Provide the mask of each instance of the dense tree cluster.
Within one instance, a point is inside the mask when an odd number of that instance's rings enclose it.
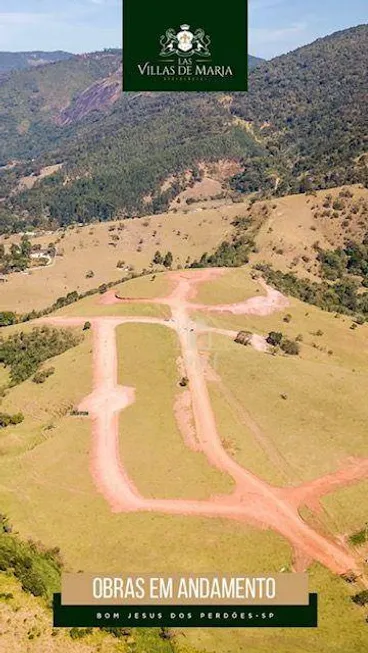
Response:
[[[23,236],[19,245],[13,242],[8,251],[6,251],[4,244],[0,242],[0,273],[5,274],[11,272],[22,271],[29,267],[31,260],[31,254],[32,246],[27,236]]]
[[[289,355],[298,355],[300,351],[300,347],[299,343],[295,340],[290,339],[284,336],[282,332],[271,331],[268,335],[266,339],[267,343],[274,347],[278,347],[285,353]]]
[[[321,283],[313,282],[307,279],[300,279],[292,273],[284,273],[279,270],[275,271],[269,265],[257,264],[256,269],[260,271],[268,283],[269,283],[280,291],[295,297],[304,302],[315,305],[325,310],[332,312],[349,314],[359,316],[363,321],[368,318],[368,292],[360,292],[361,285],[357,280],[345,277],[332,283],[325,281]]]
[[[204,253],[199,260],[194,261],[190,267],[194,268],[215,267],[239,267],[244,264],[248,263],[250,253],[255,250],[255,243],[254,238],[257,228],[257,224],[252,222],[251,218],[242,218],[236,217],[232,223],[235,228],[234,233],[230,240],[224,241],[218,247],[213,254]]]
[[[279,195],[360,182],[367,183],[368,175],[365,156],[367,145],[367,133],[365,121],[366,89],[368,85],[366,59],[368,36],[368,25],[361,25],[329,36],[264,64],[252,71],[249,82],[250,90],[249,94],[235,93],[231,109],[233,114],[250,124],[266,148],[266,154],[256,158],[244,157],[244,171],[233,179],[233,187],[243,192],[271,189]]]
[[[368,287],[368,233],[361,244],[352,240],[347,242],[346,246],[331,250],[325,250],[319,249],[318,258],[321,264],[321,272],[323,277],[330,280],[342,279],[346,275],[351,275],[361,277],[363,286]]]
[[[0,362],[5,366],[10,368],[10,374],[11,384],[15,385],[22,382],[30,377],[37,372],[40,365],[45,361],[64,352],[80,343],[82,336],[69,329],[57,329],[46,326],[41,327],[36,327],[29,332],[25,332],[21,331],[12,335],[7,338],[0,338]]]
[[[31,541],[22,541],[17,535],[13,534],[8,521],[4,516],[0,516],[0,570],[14,575],[20,582],[23,589],[35,596],[42,597],[50,601],[54,592],[59,590],[60,574],[62,566],[59,549],[47,549]]]

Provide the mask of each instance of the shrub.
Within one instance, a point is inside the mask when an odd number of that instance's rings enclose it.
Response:
[[[131,634],[131,630],[130,628],[108,627],[102,627],[101,630],[108,633],[112,636],[118,639],[123,638],[129,637]]]
[[[15,313],[13,312],[0,312],[0,327],[12,325],[17,323],[18,319]]]
[[[89,635],[93,632],[93,628],[81,628],[73,627],[69,632],[70,637],[74,640],[81,639]]]
[[[34,383],[39,384],[43,384],[49,376],[51,376],[55,371],[55,367],[51,367],[44,370],[42,370],[36,373],[32,380],[33,380]]]
[[[170,268],[172,266],[173,260],[173,256],[171,252],[169,250],[165,256],[164,261],[163,259],[163,264],[166,268]]]
[[[286,339],[282,339],[280,346],[281,348],[286,354],[291,355],[298,355],[300,351],[300,348],[298,343],[294,340]]]
[[[352,601],[357,604],[361,606],[365,606],[368,602],[368,590],[363,590],[363,591],[357,594],[352,597]]]
[[[159,265],[161,265],[163,262],[163,258],[160,252],[157,250],[153,258],[153,263]]]
[[[354,533],[349,537],[350,542],[354,545],[357,546],[364,544],[367,542],[368,536],[367,528],[366,528],[362,530]]]
[[[16,425],[24,421],[24,415],[20,412],[12,415],[5,413],[0,413],[0,428],[5,428],[10,425]]]
[[[282,332],[277,332],[271,331],[266,339],[267,343],[273,346],[279,346],[281,343],[283,336]]]
[[[85,331],[91,329],[91,322],[87,321],[86,321],[83,327],[83,331]]]

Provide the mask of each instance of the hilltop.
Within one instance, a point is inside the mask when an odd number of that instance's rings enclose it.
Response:
[[[28,69],[38,66],[65,60],[73,57],[74,55],[70,53],[62,51],[45,52],[45,51],[12,52],[2,51],[4,52],[0,52],[0,84],[6,80],[12,71]]]
[[[35,66],[42,65],[72,58],[74,55],[68,52],[62,51],[51,51],[53,52],[40,51],[10,52],[0,51],[0,73],[31,68]]]

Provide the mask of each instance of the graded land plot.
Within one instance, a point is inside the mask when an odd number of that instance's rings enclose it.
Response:
[[[368,324],[362,324],[351,330],[353,319],[348,315],[330,313],[312,305],[307,304],[288,296],[289,306],[268,316],[244,315],[235,316],[230,313],[219,313],[208,311],[194,311],[191,316],[213,327],[238,331],[247,330],[267,336],[270,331],[278,331],[283,333],[286,337],[294,339],[301,335],[300,359],[340,366],[354,371],[368,371]]]
[[[259,295],[265,295],[266,293],[259,283],[251,277],[250,268],[225,269],[221,275],[214,279],[198,285],[196,293],[191,300],[196,303],[200,303],[209,305],[224,304],[230,304],[244,301],[249,298]]]
[[[131,279],[115,286],[114,289],[118,296],[125,298],[140,299],[150,299],[161,298],[169,295],[172,288],[169,275],[165,272],[152,272],[152,274],[147,275],[137,278]]]
[[[186,265],[188,258],[192,261],[201,257],[204,251],[210,253],[233,232],[232,222],[235,217],[245,215],[247,210],[247,203],[241,203],[215,209],[198,209],[166,213],[154,216],[80,226],[74,226],[37,236],[30,236],[31,244],[46,247],[53,242],[57,249],[57,255],[52,265],[25,273],[15,273],[8,275],[0,290],[0,310],[12,310],[19,313],[42,309],[52,304],[59,297],[73,291],[84,292],[107,282],[121,279],[125,271],[133,267],[137,273],[149,267],[157,250],[164,255],[170,250],[173,255],[173,268]],[[0,237],[0,242],[4,242],[6,249],[14,242],[19,243],[20,234],[5,239]]]
[[[265,439],[270,441],[285,461],[293,482],[305,481],[333,471],[347,464],[347,459],[352,456],[362,457],[367,456],[366,427],[368,416],[368,407],[365,399],[368,377],[367,372],[348,369],[327,360],[323,363],[295,356],[277,355],[257,352],[250,347],[240,346],[224,336],[214,334],[210,340],[212,351],[210,362],[226,388],[257,424]]]
[[[201,650],[219,653],[263,653],[268,650],[277,653],[310,653],[315,650],[321,653],[363,653],[368,647],[368,632],[366,626],[364,610],[354,604],[351,600],[351,595],[355,592],[342,579],[333,575],[321,566],[314,564],[309,570],[309,591],[318,593],[319,611],[319,620],[317,628],[297,628],[281,629],[277,628],[211,629],[188,629],[179,639],[182,643],[182,653],[185,653],[185,646],[194,644]]]
[[[84,298],[66,306],[52,313],[52,316],[59,317],[84,317],[88,318],[108,316],[135,316],[164,318],[168,318],[170,314],[169,308],[163,305],[151,303],[118,302],[110,305],[103,303],[103,295],[98,293],[89,297]],[[119,295],[121,291],[121,286],[117,286],[117,291]]]
[[[251,471],[267,481],[276,485],[285,485],[289,479],[288,475],[284,471],[284,466],[279,466],[279,461],[274,459],[270,452],[271,446],[273,454],[274,445],[268,442],[250,414],[245,408],[244,403],[240,403],[235,397],[233,393],[222,384],[220,377],[208,381],[210,396],[215,417],[224,449],[230,455],[245,468]]]
[[[120,414],[120,451],[123,464],[139,492],[146,498],[184,498],[203,499],[215,494],[231,492],[233,486],[231,478],[210,466],[204,454],[190,450],[184,442],[184,435],[181,430],[183,416],[173,409],[177,399],[185,390],[178,385],[182,377],[177,361],[180,351],[176,334],[168,328],[158,325],[127,324],[117,327],[117,337],[119,361],[119,384],[126,386],[133,386],[136,390],[136,401]]]
[[[77,434],[80,419],[68,415],[69,411],[75,408],[81,398],[90,392],[92,387],[92,341],[90,332],[86,332],[81,343],[58,356],[48,359],[39,369],[54,367],[55,371],[43,384],[34,383],[31,378],[7,390],[5,396],[1,401],[1,412],[12,414],[22,412],[24,416],[24,421],[16,426],[9,426],[0,432],[0,467],[7,464],[11,465],[12,457],[30,451],[39,444],[49,439],[53,439],[54,431],[63,423],[63,428]],[[15,330],[30,331],[33,327],[29,324],[4,329],[4,337]],[[5,368],[0,366],[3,374]]]

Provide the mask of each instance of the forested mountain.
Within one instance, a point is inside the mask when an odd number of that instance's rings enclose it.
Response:
[[[17,161],[0,175],[0,223],[2,230],[47,221],[64,224],[112,217],[118,212],[128,215],[162,211],[182,188],[184,171],[191,169],[195,180],[199,162],[235,159],[243,170],[231,180],[232,189],[242,193],[260,191],[278,194],[367,180],[366,140],[367,62],[368,26],[359,26],[327,37],[269,62],[263,62],[249,73],[249,93],[222,94],[218,93],[121,93],[121,52],[114,50],[86,55],[28,71],[15,72],[0,89],[0,162]],[[35,183],[32,189],[14,192],[20,175],[39,172],[44,165],[63,164],[54,174]],[[172,185],[161,186],[170,176]]]
[[[236,186],[244,191],[257,190],[260,186],[272,189],[277,182],[279,194],[310,186],[321,188],[366,179],[367,159],[363,156],[367,149],[368,135],[367,111],[368,93],[368,25],[364,25],[335,33],[286,55],[277,58],[252,72],[249,94],[234,94],[231,112],[249,122],[260,136],[268,151],[267,158],[250,167],[246,165],[245,173],[236,180]]]

